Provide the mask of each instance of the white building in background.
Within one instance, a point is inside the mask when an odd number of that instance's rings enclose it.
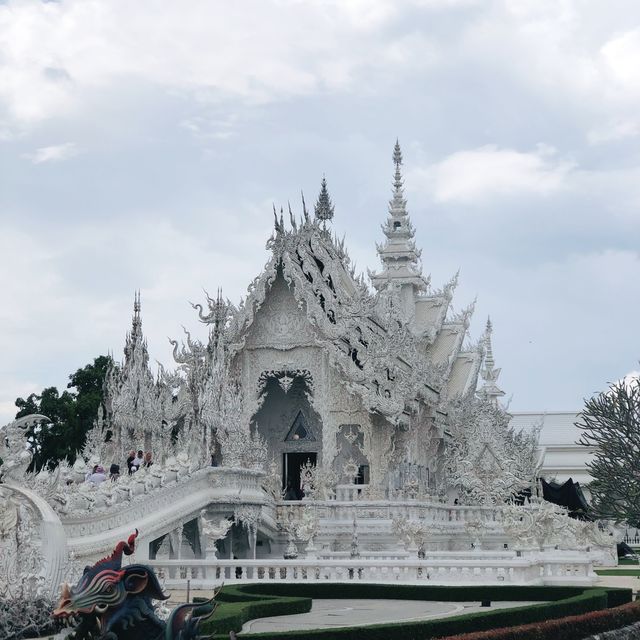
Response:
[[[594,456],[589,448],[578,444],[582,431],[574,425],[579,419],[579,413],[575,411],[556,411],[554,412],[513,412],[510,426],[518,430],[522,429],[531,430],[541,425],[539,441],[539,451],[541,458],[541,476],[548,481],[554,480],[561,483],[571,478],[585,489],[588,498],[588,486],[592,479],[588,472],[587,465]]]

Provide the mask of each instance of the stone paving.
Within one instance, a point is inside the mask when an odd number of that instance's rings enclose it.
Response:
[[[242,628],[243,633],[277,632],[365,625],[423,620],[439,618],[487,609],[481,607],[479,602],[443,602],[400,600],[353,599],[314,599],[311,611],[308,613],[257,619],[247,622]],[[532,604],[531,602],[494,602],[491,608],[503,608],[521,606]]]
[[[634,594],[634,598],[637,598],[640,590],[640,578],[636,576],[599,576],[598,581],[595,586],[603,586],[612,587],[629,588],[633,590]],[[624,569],[627,567],[610,567],[613,569]]]

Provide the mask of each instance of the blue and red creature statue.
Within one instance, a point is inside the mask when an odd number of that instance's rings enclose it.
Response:
[[[192,640],[208,638],[197,633],[202,621],[211,615],[213,600],[204,604],[184,604],[175,608],[165,623],[155,613],[152,600],[165,600],[169,598],[164,593],[152,568],[141,564],[131,564],[122,568],[122,555],[132,555],[138,530],[125,542],[120,542],[111,555],[86,568],[77,585],[70,588],[68,584],[63,585],[60,603],[53,613],[54,618],[68,623],[75,628],[68,637],[77,640]],[[197,616],[193,613],[198,606],[208,610],[204,616]]]

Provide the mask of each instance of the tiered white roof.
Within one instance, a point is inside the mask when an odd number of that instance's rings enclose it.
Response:
[[[428,280],[423,277],[419,260],[422,252],[416,248],[414,239],[415,231],[407,210],[407,204],[404,194],[403,181],[401,172],[402,160],[402,155],[399,142],[396,141],[393,156],[395,167],[393,187],[393,196],[389,203],[389,216],[382,229],[387,239],[383,245],[377,244],[377,250],[383,265],[383,270],[378,274],[370,272],[370,278],[374,287],[379,291],[386,286],[390,280],[398,284],[409,284],[417,291],[425,292],[428,287]]]

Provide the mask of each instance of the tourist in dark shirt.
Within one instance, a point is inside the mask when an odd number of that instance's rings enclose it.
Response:
[[[133,474],[132,473],[132,470],[133,462],[136,458],[135,451],[131,450],[126,461],[126,463],[128,470],[129,475]]]

